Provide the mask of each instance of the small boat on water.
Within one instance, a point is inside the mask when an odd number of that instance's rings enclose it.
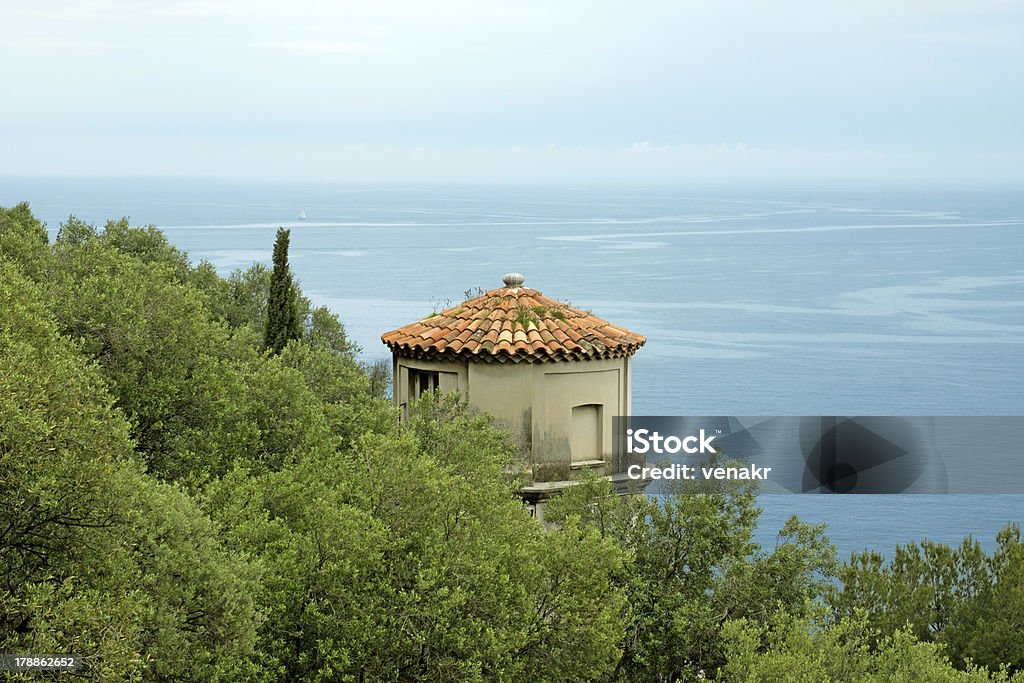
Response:
[[[306,213],[304,210],[300,210],[299,217],[300,220],[306,220],[307,216],[306,217]]]

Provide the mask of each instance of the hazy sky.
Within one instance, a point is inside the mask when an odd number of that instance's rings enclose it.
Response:
[[[1024,179],[1024,3],[1019,0],[770,0],[468,1],[121,0],[71,2],[3,0],[0,4],[0,175],[191,175],[339,180],[478,180],[908,178]]]

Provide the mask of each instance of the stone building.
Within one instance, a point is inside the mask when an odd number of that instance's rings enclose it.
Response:
[[[503,427],[519,436],[530,477],[521,494],[536,507],[570,483],[575,471],[589,468],[611,478],[620,490],[626,490],[625,464],[613,459],[612,417],[630,415],[632,370],[630,357],[646,342],[646,338],[523,286],[523,275],[509,273],[503,286],[387,333],[380,338],[393,352],[393,398],[404,416],[409,403],[426,391],[459,391],[467,396],[469,405],[493,415]]]

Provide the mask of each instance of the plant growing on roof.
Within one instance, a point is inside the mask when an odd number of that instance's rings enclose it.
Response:
[[[432,308],[432,313],[424,318],[425,319],[435,316],[445,309],[450,308],[453,302],[449,299],[431,298],[429,302]]]
[[[537,327],[538,319],[534,312],[535,311],[528,306],[522,305],[517,309],[516,322],[525,329],[526,329],[532,324]]]

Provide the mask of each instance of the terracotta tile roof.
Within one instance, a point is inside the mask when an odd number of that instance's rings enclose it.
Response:
[[[528,362],[612,358],[632,355],[646,342],[646,338],[590,314],[544,296],[538,291],[521,286],[522,277],[511,273],[506,279],[507,286],[493,290],[415,322],[383,334],[381,339],[394,352],[406,357],[430,359],[445,358],[498,362]]]

